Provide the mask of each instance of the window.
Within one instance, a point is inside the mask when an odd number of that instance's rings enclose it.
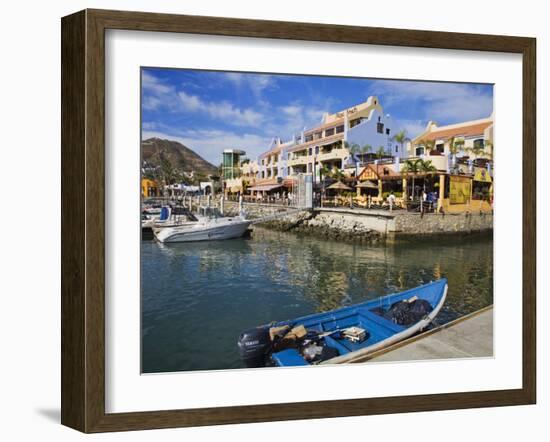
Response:
[[[361,120],[359,119],[355,119],[350,121],[350,128],[352,128],[359,124]]]
[[[313,140],[313,135],[311,134],[309,134],[305,136],[305,142],[308,142]]]
[[[312,154],[312,150],[311,146],[308,150],[308,155],[311,156]]]
[[[315,149],[315,154],[318,155],[319,153],[319,146],[316,146]]]
[[[395,152],[398,153],[399,151],[399,147],[397,144],[395,147]]]
[[[415,152],[416,156],[420,156],[424,154],[424,147],[417,147]]]
[[[329,128],[331,129],[326,129],[325,131],[325,135],[326,137],[334,135],[335,131],[335,128]]]
[[[320,132],[315,132],[315,133],[313,138],[316,139],[321,139],[322,137],[322,131],[318,131]]]
[[[336,127],[336,132],[337,134],[345,132],[344,131],[344,125],[341,125]]]
[[[384,124],[379,122],[377,124],[377,132],[383,134],[384,132]]]
[[[261,173],[261,178],[263,179],[265,176],[265,174],[263,170]]]
[[[442,143],[440,143],[436,145],[436,150],[441,153],[444,153],[444,144]]]
[[[390,135],[390,129],[388,128],[386,128],[386,135]]]
[[[484,149],[485,145],[484,139],[475,139],[473,143],[474,148]]]

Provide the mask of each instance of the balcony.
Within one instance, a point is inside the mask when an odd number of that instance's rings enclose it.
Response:
[[[321,154],[317,156],[317,161],[320,161],[341,160],[349,156],[349,153],[347,149],[334,149],[330,152]]]
[[[305,156],[295,157],[297,158],[287,160],[287,166],[291,167],[292,166],[301,165],[305,165],[309,162],[308,161],[309,156],[303,155]]]

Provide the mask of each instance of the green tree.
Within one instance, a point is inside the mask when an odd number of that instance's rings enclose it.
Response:
[[[164,151],[161,150],[159,153],[159,169],[161,180],[165,186],[169,185],[174,183],[177,173],[177,172],[172,163]]]
[[[425,192],[426,186],[426,177],[431,177],[437,172],[437,168],[433,165],[431,160],[423,161],[425,160],[420,159],[419,162],[418,169],[420,174],[424,175],[423,191],[424,190]]]
[[[355,175],[357,178],[358,172],[358,164],[360,160],[359,161],[358,155],[362,152],[362,148],[356,143],[349,143],[346,141],[343,143],[350,153],[350,157],[352,160],[354,164],[355,168]]]
[[[424,154],[428,154],[433,150],[435,146],[435,142],[434,140],[430,140],[424,139],[425,140],[421,140],[419,144],[423,145],[424,147]]]
[[[417,159],[413,160],[409,159],[404,162],[401,172],[402,176],[406,178],[409,176],[412,176],[412,196],[414,201],[415,195],[415,177],[420,173],[421,163],[424,161],[421,159]]]
[[[393,140],[400,144],[401,150],[402,153],[403,151],[403,146],[404,144],[408,139],[406,132],[407,131],[403,129],[393,136]]]
[[[464,139],[456,139],[455,137],[451,137],[449,141],[449,149],[451,154],[455,156],[461,151],[464,147],[465,142]]]
[[[368,154],[368,153],[372,152],[372,146],[370,144],[366,144],[361,147],[361,154],[364,155]]]
[[[350,154],[352,154],[354,157],[361,152],[361,150],[360,146],[356,143],[349,143],[348,141],[344,141],[344,147],[349,150]]]
[[[336,166],[332,169],[331,174],[331,178],[332,178],[337,181],[341,181],[343,180],[345,176],[343,172]]]
[[[379,146],[376,152],[377,158],[380,159],[386,154],[386,150],[385,150],[384,146]]]
[[[451,156],[451,173],[457,173],[458,169],[456,162],[457,154],[463,150],[465,143],[463,139],[458,139],[452,136],[449,140],[449,149]]]
[[[330,177],[330,174],[331,172],[329,168],[326,164],[323,164],[321,168],[319,170],[321,182],[323,182],[324,178],[326,177]]]
[[[493,158],[494,148],[494,144],[492,140],[485,140],[485,152],[484,157],[490,160],[494,159]]]

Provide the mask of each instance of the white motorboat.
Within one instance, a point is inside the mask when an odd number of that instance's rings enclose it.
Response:
[[[159,216],[154,218],[150,224],[153,229],[172,227],[197,223],[199,218],[192,213],[187,208],[179,206],[163,206]]]
[[[159,229],[155,229],[154,233],[157,240],[163,243],[185,242],[215,240],[221,240],[241,237],[245,233],[252,221],[240,216],[234,217],[202,218],[195,222],[172,227],[167,227]]]

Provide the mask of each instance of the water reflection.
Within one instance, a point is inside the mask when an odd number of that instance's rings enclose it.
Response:
[[[382,246],[368,246],[297,236],[291,233],[255,229],[253,238],[216,242],[162,245],[152,242],[142,242],[142,285],[143,367],[146,372],[233,368],[241,367],[235,344],[239,332],[245,328],[275,320],[281,320],[320,311],[325,311],[416,286],[444,276],[450,281],[447,301],[436,321],[444,323],[492,303],[493,267],[492,239],[488,237],[433,239]]]

